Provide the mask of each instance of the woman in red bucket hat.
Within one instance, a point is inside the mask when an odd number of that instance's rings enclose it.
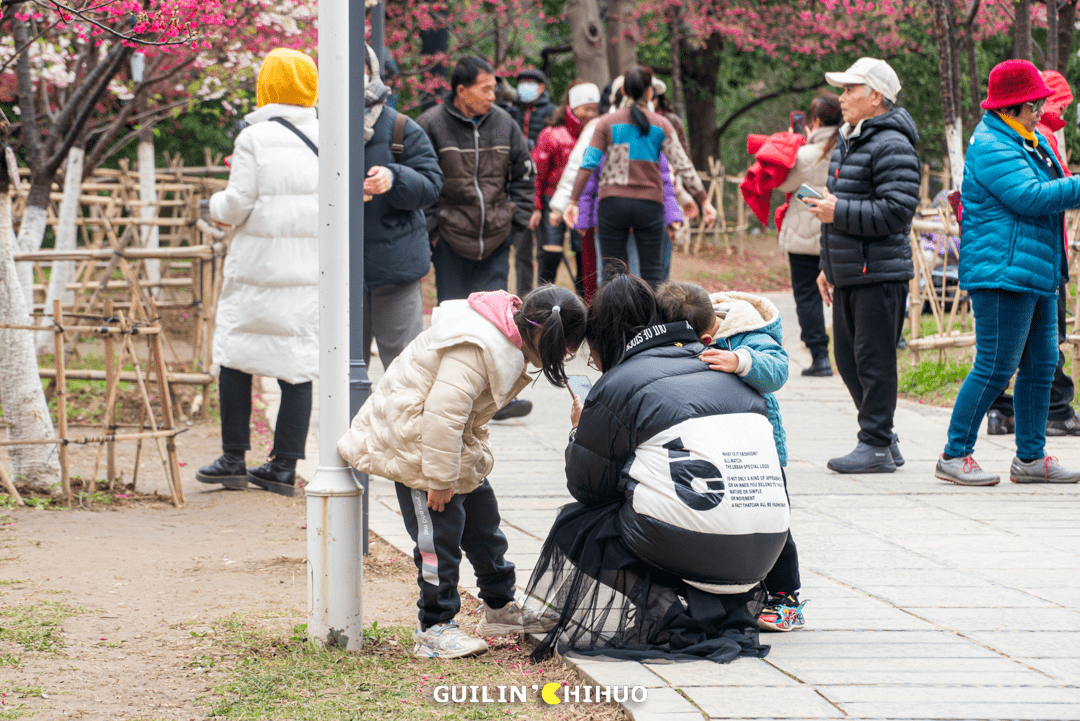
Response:
[[[998,484],[998,476],[982,470],[972,456],[979,428],[994,398],[1007,387],[1012,374],[1017,373],[1013,402],[1017,451],[1008,477],[1016,483],[1077,483],[1080,472],[1066,469],[1044,451],[1051,381],[1058,358],[1057,295],[1068,274],[1064,245],[1064,211],[1080,206],[1080,177],[1068,177],[1043,135],[1036,131],[1047,98],[1054,94],[1031,62],[1011,59],[996,66],[989,75],[988,98],[981,104],[987,111],[973,133],[966,156],[962,191],[962,243],[959,266],[960,287],[969,292],[976,323],[976,358],[955,402],[946,445],[936,467],[936,477],[954,484],[984,486]]]

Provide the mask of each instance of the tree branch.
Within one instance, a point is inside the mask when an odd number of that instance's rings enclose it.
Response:
[[[64,137],[62,142],[46,165],[46,171],[53,173],[57,170],[93,112],[98,101],[107,89],[109,83],[119,71],[124,61],[130,56],[132,49],[123,45],[119,45],[110,55],[114,55],[112,62],[106,71],[102,73],[93,92],[86,100],[79,114],[70,124],[70,128]],[[89,78],[85,82],[89,85]]]
[[[191,38],[190,33],[185,39],[148,41],[140,39],[136,35],[120,33],[108,26],[90,17],[82,11],[64,5],[56,0],[31,0],[34,4],[47,10],[55,10],[61,13],[69,13],[113,36],[123,41],[148,46],[165,46],[186,44]]]
[[[806,86],[789,86],[780,90],[764,95],[755,99],[737,110],[722,123],[717,129],[714,136],[719,139],[738,117],[760,104],[768,100],[787,94],[800,93],[819,88],[827,84],[823,80]]]

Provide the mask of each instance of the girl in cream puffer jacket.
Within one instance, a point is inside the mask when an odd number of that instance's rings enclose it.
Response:
[[[464,637],[451,622],[461,607],[457,589],[461,553],[464,549],[476,569],[490,635],[509,633],[500,615],[525,613],[514,601],[514,566],[503,558],[508,543],[499,529],[500,519],[494,493],[486,478],[494,465],[486,423],[530,382],[526,361],[541,369],[551,383],[565,387],[565,354],[576,352],[584,338],[586,309],[574,292],[548,284],[533,291],[524,302],[504,291],[474,293],[466,300],[443,301],[433,314],[431,327],[419,335],[391,364],[337,445],[339,454],[358,470],[393,480],[406,527],[417,546],[415,552],[421,596],[416,655],[447,658],[482,653],[486,648],[482,640]]]

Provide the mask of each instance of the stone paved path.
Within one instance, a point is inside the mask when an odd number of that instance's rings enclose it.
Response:
[[[627,705],[637,721],[696,721],[703,718],[1016,719],[1080,719],[1080,487],[1018,486],[1007,481],[1013,438],[981,436],[975,453],[983,467],[1007,478],[1001,486],[979,489],[952,486],[933,479],[933,467],[946,435],[948,412],[902,404],[896,419],[906,465],[893,475],[839,476],[826,469],[827,460],[854,447],[857,424],[851,400],[839,378],[807,380],[798,374],[810,361],[800,343],[790,295],[776,294],[787,331],[785,342],[792,356],[791,379],[779,395],[791,453],[788,474],[792,505],[792,529],[800,551],[807,627],[794,633],[762,635],[773,649],[765,660],[739,660],[725,667],[708,662],[646,665],[581,659],[575,663],[599,685],[642,685],[650,688],[647,702]],[[521,394],[537,404],[533,414],[519,421],[491,424],[496,464],[491,481],[497,492],[520,585],[525,583],[557,509],[567,501],[562,456],[569,428],[569,396],[541,381]],[[372,530],[403,550],[411,551],[389,482],[375,480],[371,500]],[[1050,438],[1048,448],[1067,465],[1080,465],[1080,438]],[[580,364],[575,372],[597,375]],[[466,565],[463,584],[473,579]]]

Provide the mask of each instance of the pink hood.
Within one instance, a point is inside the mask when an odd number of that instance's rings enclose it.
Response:
[[[521,299],[502,290],[488,292],[476,292],[469,295],[467,300],[468,305],[492,323],[520,350],[522,346],[522,340],[519,331],[513,318],[514,314],[521,308],[522,303]]]

